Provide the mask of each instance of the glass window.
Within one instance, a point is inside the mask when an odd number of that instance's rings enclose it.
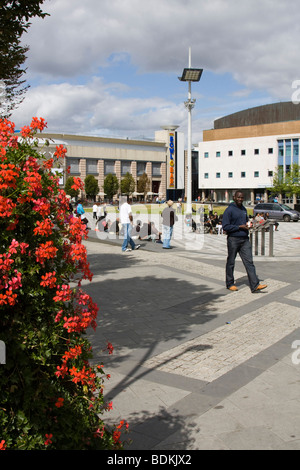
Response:
[[[286,157],[285,162],[287,166],[291,165],[291,141],[290,139],[286,139],[285,142],[285,155]]]
[[[244,178],[246,177],[246,172],[241,172],[241,177]]]
[[[79,164],[79,159],[73,158],[67,158],[67,166],[71,167],[70,168],[70,174],[78,174],[80,173]]]
[[[269,177],[273,177],[273,171],[270,171],[269,169],[268,174]]]
[[[152,164],[152,176],[161,176],[161,163],[155,162],[153,163]]]
[[[216,152],[216,157],[221,157],[221,152],[219,151]]]
[[[204,154],[204,158],[209,158],[209,152],[205,152]]]
[[[108,160],[104,162],[104,173],[105,175],[110,174],[115,174],[115,161],[109,160]]]
[[[268,148],[268,154],[273,154],[273,148]]]
[[[121,162],[121,174],[124,175],[128,172],[131,173],[131,162]]]
[[[283,165],[284,149],[284,145],[283,140],[279,140],[278,143],[278,165],[281,166]]]
[[[138,162],[137,165],[137,175],[140,176],[144,173],[146,172],[146,163],[144,162]]]
[[[298,164],[299,162],[299,139],[293,139],[293,162],[294,164]]]
[[[241,155],[244,155],[242,156],[246,155],[246,150],[244,149],[241,150]]]
[[[228,178],[232,178],[233,176],[233,172],[228,172]]]
[[[233,156],[233,151],[231,150],[228,151],[228,156]]]
[[[86,169],[86,173],[89,174],[98,174],[97,166],[98,162],[98,160],[94,159],[87,159]]]
[[[216,173],[216,178],[220,178],[221,176],[219,172]]]
[[[204,178],[207,179],[209,178],[209,173],[204,173]]]
[[[255,178],[259,177],[259,171],[254,171],[254,176]]]
[[[254,154],[257,155],[259,154],[259,149],[254,149]]]

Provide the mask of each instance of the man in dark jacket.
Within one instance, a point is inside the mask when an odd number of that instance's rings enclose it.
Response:
[[[228,254],[226,266],[226,287],[233,292],[238,290],[234,283],[234,274],[235,260],[238,252],[246,269],[250,286],[251,292],[257,292],[267,287],[268,285],[260,284],[253,261],[252,250],[248,235],[249,230],[248,221],[248,217],[246,209],[243,205],[244,196],[242,191],[236,191],[234,197],[234,203],[231,203],[225,211],[223,215],[222,223],[223,229],[227,234],[227,242]]]

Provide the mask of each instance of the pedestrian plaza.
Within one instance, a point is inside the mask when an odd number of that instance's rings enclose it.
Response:
[[[280,223],[278,232],[274,232],[274,257],[255,255],[254,260],[259,278],[269,285],[264,292],[251,294],[246,273],[238,257],[235,272],[238,292],[229,292],[225,286],[226,236],[187,232],[183,238],[181,223],[175,224],[171,250],[163,250],[162,245],[143,240],[138,251],[122,253],[120,239],[101,239],[90,214],[88,214],[90,231],[86,244],[91,270],[94,274],[93,281],[84,283],[84,287],[99,305],[98,328],[90,334],[95,361],[101,361],[110,379],[105,381],[104,396],[113,403],[113,409],[104,415],[105,422],[112,424],[122,419],[128,421],[130,445],[125,445],[128,450],[143,450],[300,449],[300,400],[299,396],[300,374],[300,281],[299,272],[300,250],[300,223]],[[107,340],[115,347],[112,356],[104,351]]]

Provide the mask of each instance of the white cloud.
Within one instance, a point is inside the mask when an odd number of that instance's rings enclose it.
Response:
[[[113,130],[127,134],[134,133],[144,133],[150,138],[161,125],[173,122],[174,116],[181,122],[186,118],[185,108],[161,98],[142,99],[138,98],[120,99],[115,96],[107,86],[103,84],[99,78],[95,78],[84,85],[73,85],[66,83],[38,86],[29,90],[26,99],[14,113],[14,120],[18,128],[28,124],[33,116],[42,117],[47,121],[49,130],[62,132],[85,133],[103,133],[108,136]],[[111,89],[115,90],[118,84],[113,84]]]
[[[282,94],[283,83],[290,83],[297,78],[299,53],[298,54],[300,9],[298,0],[289,0],[288,4],[279,0],[253,0],[249,1],[231,0],[171,0],[126,0],[85,0],[54,0],[45,3],[44,9],[50,13],[50,17],[35,20],[26,39],[30,46],[30,65],[32,72],[55,76],[72,77],[76,74],[94,73],[97,67],[105,65],[107,58],[112,54],[129,53],[134,64],[144,71],[178,71],[187,63],[188,46],[192,45],[194,65],[218,72],[231,72],[244,86],[268,88],[274,93]]]
[[[28,62],[28,76],[32,86],[21,107],[13,114],[20,120],[36,114],[45,115],[51,125],[66,131],[82,132],[90,129],[97,132],[147,131],[148,136],[157,126],[172,122],[186,127],[186,112],[182,103],[158,96],[160,91],[156,93],[156,98],[140,98],[137,92],[130,98],[130,88],[125,75],[112,78],[113,83],[106,83],[98,77],[107,70],[129,60],[142,73],[168,72],[177,76],[188,63],[188,47],[192,46],[192,65],[219,74],[230,74],[240,85],[240,91],[231,91],[227,94],[242,99],[257,89],[276,100],[292,100],[292,82],[300,78],[299,67],[299,36],[300,12],[298,0],[291,0],[287,3],[280,0],[128,0],[49,0],[44,3],[43,9],[51,15],[43,20],[38,18],[33,20],[25,41],[30,47]],[[206,120],[197,123],[209,125]]]

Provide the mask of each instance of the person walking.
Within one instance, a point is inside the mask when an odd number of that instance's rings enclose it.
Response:
[[[120,223],[122,224],[124,232],[124,240],[122,246],[122,250],[123,252],[127,251],[131,251],[140,248],[140,245],[136,245],[134,241],[132,240],[131,235],[132,228],[133,224],[133,219],[131,207],[129,203],[129,198],[127,195],[127,198],[121,197],[120,204],[121,204],[120,209]],[[128,243],[130,244],[131,248],[128,248]]]
[[[94,203],[92,208],[93,214],[93,219],[96,219],[97,217],[97,211],[98,207],[97,203]]]
[[[165,249],[169,249],[171,248],[170,243],[173,231],[173,228],[175,223],[178,219],[179,218],[175,215],[175,211],[172,206],[173,206],[173,202],[174,201],[170,200],[167,202],[167,206],[163,211],[161,215],[162,217],[162,226],[163,244],[162,248]]]
[[[231,291],[237,291],[238,289],[234,284],[234,274],[235,260],[238,252],[242,260],[247,273],[251,291],[252,293],[260,291],[266,288],[267,284],[260,284],[253,261],[252,250],[248,235],[249,231],[248,217],[246,209],[243,204],[244,199],[244,195],[242,191],[236,191],[233,198],[234,202],[229,205],[223,214],[222,223],[223,229],[227,234],[227,243],[228,255],[226,265],[226,287]]]

